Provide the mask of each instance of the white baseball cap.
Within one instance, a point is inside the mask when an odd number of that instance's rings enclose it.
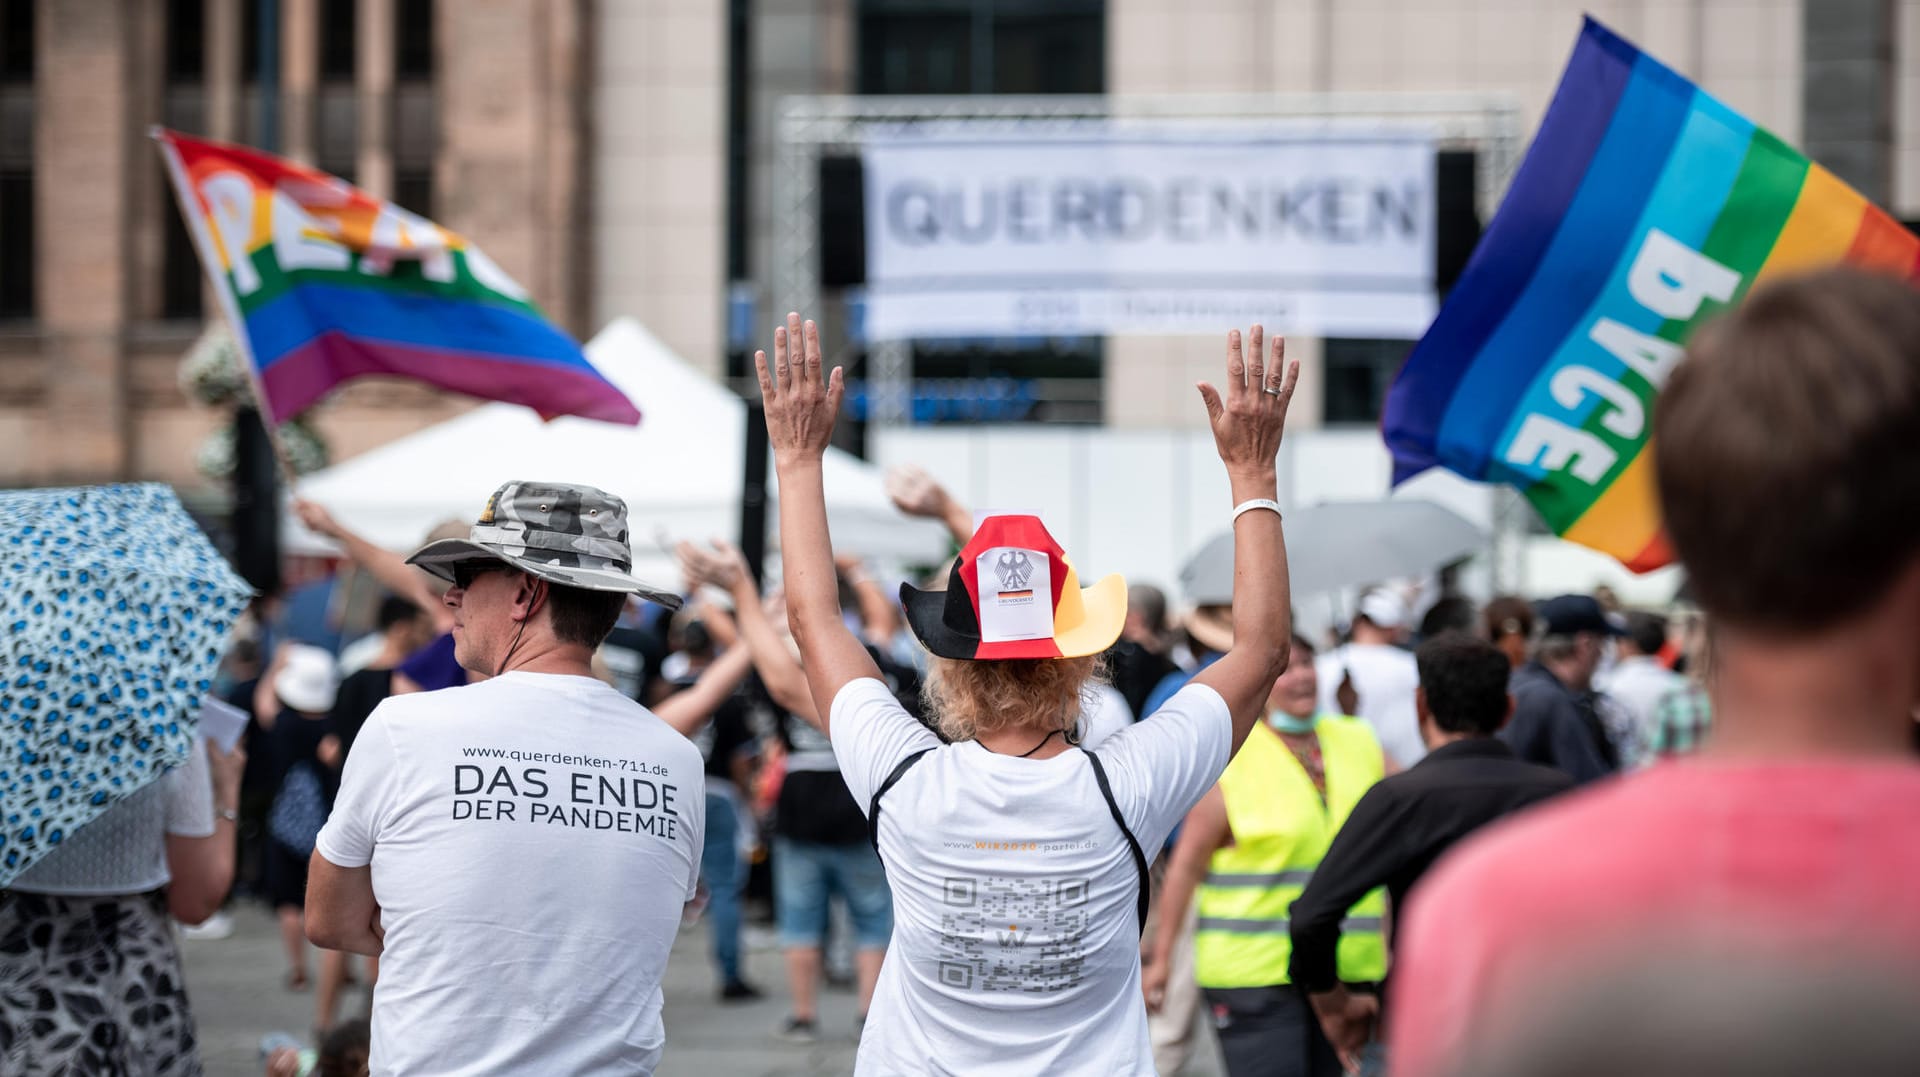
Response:
[[[332,708],[337,694],[338,680],[334,658],[327,650],[307,644],[286,644],[284,661],[274,680],[274,691],[282,703],[295,710],[310,713],[324,713]]]
[[[1401,627],[1408,619],[1407,603],[1395,592],[1385,589],[1373,589],[1364,594],[1358,602],[1358,612],[1378,627],[1389,629]]]

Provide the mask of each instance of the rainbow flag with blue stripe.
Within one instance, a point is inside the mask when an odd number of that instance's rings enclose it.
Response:
[[[1395,484],[1433,467],[1517,487],[1557,535],[1612,555],[1639,572],[1673,560],[1661,529],[1648,446],[1653,402],[1693,329],[1771,277],[1843,261],[1920,280],[1920,239],[1824,169],[1590,18],[1539,130],[1501,206],[1451,295],[1389,389],[1382,430],[1395,461]]]
[[[590,364],[577,342],[546,320],[524,289],[472,243],[445,228],[321,172],[258,151],[155,129],[180,205],[204,266],[245,351],[263,411],[276,424],[300,413],[341,383],[372,373],[408,378],[475,397],[525,405],[547,418],[570,415],[632,425],[641,418],[634,405]]]

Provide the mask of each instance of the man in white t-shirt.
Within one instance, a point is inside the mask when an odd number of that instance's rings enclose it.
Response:
[[[1389,590],[1374,588],[1360,598],[1351,641],[1322,655],[1315,661],[1320,687],[1320,712],[1346,715],[1349,711],[1338,702],[1343,681],[1349,684],[1357,702],[1350,712],[1371,724],[1393,768],[1408,768],[1425,756],[1414,699],[1419,680],[1414,656],[1401,647],[1409,611],[1403,598]]]
[[[590,660],[631,593],[672,606],[679,598],[633,579],[624,503],[593,488],[513,482],[495,492],[467,539],[436,541],[409,560],[453,584],[446,597],[459,664],[490,679],[462,687],[389,698],[376,709],[354,743],[331,817],[316,842],[306,909],[307,935],[320,946],[382,956],[372,1015],[372,1073],[588,1075],[652,1073],[664,1047],[661,980],[684,903],[694,895],[704,832],[704,767],[697,748],[652,713],[591,675]]]

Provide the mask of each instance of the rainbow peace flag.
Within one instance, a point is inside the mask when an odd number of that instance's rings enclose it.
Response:
[[[271,155],[156,128],[154,132],[200,256],[246,354],[264,413],[275,423],[291,418],[346,381],[368,374],[396,375],[472,396],[525,405],[547,418],[572,415],[632,425],[641,417],[633,404],[589,363],[577,342],[545,320],[524,289],[471,242],[431,221],[367,194],[332,176]]]
[[[1548,111],[1502,205],[1445,305],[1402,369],[1386,399],[1382,431],[1395,460],[1395,484],[1437,464],[1470,479],[1508,483],[1520,489],[1554,532],[1645,571],[1672,561],[1659,518],[1648,445],[1652,403],[1693,329],[1761,281],[1841,260],[1920,279],[1920,240],[1821,167],[1589,18]]]

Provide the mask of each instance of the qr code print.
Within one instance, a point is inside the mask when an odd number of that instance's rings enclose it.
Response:
[[[1077,987],[1086,977],[1090,879],[1036,879],[987,876],[981,879],[944,879],[943,895],[949,908],[943,918],[939,972],[941,983],[957,990],[1051,994]]]

